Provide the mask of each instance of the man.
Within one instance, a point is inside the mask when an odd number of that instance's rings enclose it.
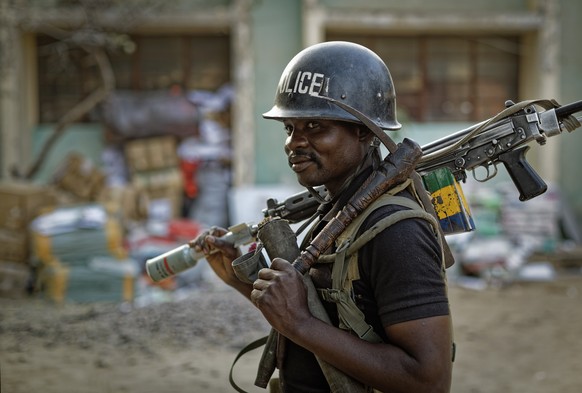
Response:
[[[329,384],[318,363],[320,359],[367,386],[385,392],[449,392],[452,368],[452,329],[444,276],[443,256],[436,229],[424,218],[410,218],[393,223],[368,240],[357,252],[357,266],[340,285],[347,283],[348,301],[354,302],[373,332],[374,339],[363,339],[350,328],[349,315],[342,315],[340,304],[322,300],[333,324],[327,324],[312,315],[307,305],[306,289],[301,276],[288,261],[275,257],[270,266],[259,271],[257,280],[251,285],[237,279],[230,264],[241,253],[220,239],[224,229],[214,229],[194,240],[192,246],[206,254],[209,263],[219,277],[251,300],[277,332],[286,338],[283,363],[279,372],[284,392],[330,392]],[[287,135],[284,150],[300,184],[308,188],[324,185],[329,195],[318,211],[318,221],[313,226],[308,238],[315,236],[340,207],[344,205],[366,179],[381,163],[376,136],[361,119],[372,121],[379,128],[392,131],[401,127],[396,118],[394,87],[388,69],[378,56],[363,46],[345,42],[328,42],[307,48],[294,57],[283,72],[278,88],[274,107],[263,117],[282,121]],[[356,238],[384,218],[411,208],[400,204],[384,203],[366,212],[366,218],[355,231]],[[334,267],[339,264],[337,256],[333,264],[316,263],[309,272],[315,287],[325,290],[332,287]],[[403,199],[417,203],[414,187],[405,185],[392,193]],[[341,104],[356,110],[349,113]]]

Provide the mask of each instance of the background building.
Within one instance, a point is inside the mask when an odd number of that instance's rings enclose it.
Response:
[[[556,98],[562,104],[582,98],[582,54],[575,49],[582,28],[578,22],[582,3],[574,0],[451,0],[427,1],[331,0],[253,0],[111,1],[105,9],[81,9],[76,1],[40,0],[0,1],[0,89],[0,175],[3,181],[28,172],[64,113],[105,85],[94,57],[85,56],[91,39],[69,33],[82,26],[108,54],[115,79],[115,90],[152,91],[179,87],[188,91],[217,91],[228,83],[236,93],[230,109],[233,186],[295,184],[281,152],[284,136],[279,124],[262,119],[261,114],[270,108],[280,73],[290,58],[305,46],[321,41],[341,39],[359,42],[376,51],[387,62],[395,81],[400,119],[404,124],[403,134],[423,144],[499,113],[506,99]],[[533,148],[528,158],[543,178],[558,185],[581,223],[582,199],[577,198],[581,187],[575,176],[581,163],[582,136],[580,131],[551,140],[544,148]],[[74,150],[98,163],[109,142],[102,122],[97,122],[93,109],[66,126],[32,179],[41,182],[49,178],[67,153]],[[69,64],[59,64],[54,48],[74,51]],[[97,40],[105,37],[113,41],[108,44]]]

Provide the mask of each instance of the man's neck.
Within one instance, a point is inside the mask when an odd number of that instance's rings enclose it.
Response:
[[[372,166],[370,165],[362,169],[340,193],[336,195],[330,195],[331,199],[322,210],[323,215],[327,218],[331,218],[340,209],[347,204],[350,199],[356,192],[372,172]]]

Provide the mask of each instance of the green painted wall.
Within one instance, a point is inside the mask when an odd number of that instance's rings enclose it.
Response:
[[[78,153],[95,165],[101,167],[101,153],[104,147],[102,126],[98,124],[79,124],[68,127],[58,140],[54,143],[42,165],[33,179],[36,182],[43,184],[50,182],[58,167],[62,164],[69,153],[74,152]],[[53,127],[50,125],[42,125],[33,130],[33,156],[37,157],[47,139],[52,133]],[[32,158],[28,164],[32,165]]]
[[[256,72],[256,114],[257,118],[256,147],[256,183],[294,183],[294,176],[288,169],[281,150],[284,139],[281,125],[261,119],[260,114],[271,107],[274,92],[280,73],[289,59],[301,49],[301,1],[272,0],[257,2],[253,15],[256,22],[254,29]],[[353,0],[320,0],[322,4],[338,9],[376,9],[400,11],[415,10],[445,12],[449,10],[457,12],[479,13],[496,12],[518,12],[528,10],[535,2],[528,0],[408,0],[404,2],[399,0],[360,0],[356,6]],[[561,42],[557,43],[561,48],[560,100],[564,103],[582,99],[582,53],[577,49],[580,30],[579,16],[582,15],[582,0],[562,0],[558,3],[560,7],[562,32]],[[562,172],[559,184],[568,202],[572,207],[576,216],[576,220],[582,229],[582,186],[577,178],[577,169],[582,166],[582,129],[578,129],[574,134],[560,136],[560,165]],[[395,139],[406,136],[418,141],[421,145],[446,134],[463,128],[468,125],[443,124],[435,125],[404,124],[403,130]],[[494,181],[509,179],[501,169],[498,178]]]
[[[581,30],[580,17],[582,13],[582,1],[576,0],[562,0],[561,15],[561,23],[562,27],[560,63],[561,67],[561,104],[582,100],[582,54],[580,50],[580,40]],[[560,167],[562,171],[560,181],[560,186],[576,215],[577,221],[582,230],[582,184],[579,177],[579,171],[582,166],[582,128],[578,128],[572,134],[560,136]]]
[[[280,183],[295,184],[295,175],[288,169],[283,152],[284,134],[281,123],[261,118],[261,114],[272,106],[275,91],[281,72],[287,63],[302,47],[301,0],[259,0],[254,2],[252,12],[252,27],[253,47],[248,49],[253,52],[255,70],[254,77],[255,99],[254,115],[255,121],[255,157],[248,157],[256,161],[255,179],[257,184],[267,184]],[[560,0],[562,34],[560,43],[561,51],[560,101],[567,102],[582,99],[582,56],[578,44],[581,28],[579,17],[582,13],[582,0]],[[449,10],[483,13],[490,11],[516,12],[526,10],[535,2],[530,0],[408,0],[360,0],[356,6],[363,9],[416,10],[445,12]],[[578,129],[573,134],[560,136],[560,166],[562,170],[560,185],[577,216],[578,222],[582,223],[582,184],[577,180],[578,170],[582,165],[582,129]],[[79,125],[68,130],[53,151],[37,178],[47,178],[69,149],[83,149],[82,153],[97,162],[102,144],[99,126]],[[396,139],[408,136],[423,144],[454,131],[464,128],[466,124],[406,124]],[[336,8],[354,8],[354,0],[320,0],[323,4]],[[35,131],[33,137],[35,155],[47,134],[47,129],[43,127]],[[204,0],[193,0],[191,4],[198,4]]]
[[[262,119],[261,115],[272,106],[275,89],[282,71],[289,60],[302,49],[301,0],[271,0],[256,2],[253,11],[253,36],[255,52],[255,87],[256,91],[255,114],[256,130],[255,151],[256,169],[255,178],[257,184],[282,183],[295,183],[295,177],[288,167],[282,151],[284,140],[283,128],[278,122]],[[409,0],[405,2],[398,0],[360,0],[356,6],[353,0],[320,0],[322,5],[339,9],[376,9],[400,11],[405,10],[418,10],[443,12],[447,10],[478,12],[482,10],[498,11],[522,11],[527,9],[529,0]],[[428,142],[433,139],[426,139],[427,135],[440,134],[440,131],[433,132],[406,130],[405,135],[413,139],[420,138],[419,142]],[[416,129],[424,130],[428,128],[446,131],[447,126],[427,127],[419,125]],[[450,133],[465,128],[463,124],[456,126],[450,124]]]
[[[295,0],[271,0],[257,2],[253,10],[253,36],[255,56],[255,85],[256,95],[255,110],[256,138],[255,142],[256,152],[256,183],[260,184],[279,183],[290,183],[295,182],[295,177],[287,166],[283,148],[285,134],[281,123],[271,120],[263,119],[261,115],[272,107],[276,88],[282,72],[288,62],[301,48],[301,1]]]

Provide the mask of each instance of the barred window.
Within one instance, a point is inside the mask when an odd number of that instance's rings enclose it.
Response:
[[[328,33],[327,39],[351,41],[364,45],[376,52],[388,65],[395,84],[399,117],[419,122],[460,121],[475,122],[491,116],[503,109],[505,100],[517,100],[520,41],[517,36],[390,36],[390,37],[341,33]]]

